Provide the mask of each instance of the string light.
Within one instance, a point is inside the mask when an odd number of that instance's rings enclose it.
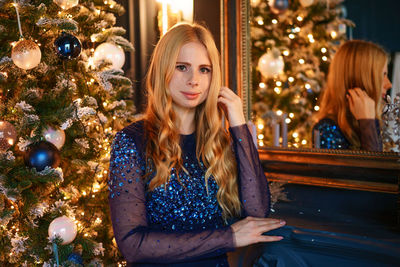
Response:
[[[259,85],[259,87],[263,89],[266,88],[266,84],[262,82],[260,82]]]
[[[264,23],[262,19],[258,19],[260,20],[257,20],[257,22],[259,25],[263,25]]]
[[[307,140],[303,139],[301,143],[303,144],[301,145],[306,145],[307,144]]]
[[[263,138],[264,140],[264,135],[263,134],[259,134],[258,137],[258,139],[262,140]]]
[[[264,144],[263,140],[259,140],[258,144],[260,145],[258,146],[264,146]]]
[[[294,27],[294,31],[298,33],[302,30],[301,29],[300,27],[296,27],[295,29]]]
[[[288,50],[284,50],[283,53],[284,56],[289,56],[289,51]]]
[[[320,107],[318,106],[314,106],[314,110],[317,111],[319,111]]]
[[[281,81],[277,81],[276,84],[278,86],[282,86],[282,82]]]
[[[297,138],[298,137],[298,133],[296,132],[295,131],[292,135],[293,138]]]
[[[303,21],[303,17],[299,16],[298,15],[297,19],[299,22]]]
[[[329,59],[325,56],[323,56],[322,59],[323,61],[327,61]]]
[[[327,51],[328,50],[324,47],[322,47],[321,50],[322,53],[326,53]]]
[[[281,88],[277,87],[275,87],[274,90],[276,94],[280,94],[281,92]]]
[[[291,39],[294,39],[295,37],[295,36],[292,32],[291,35],[290,33],[288,37]]]
[[[263,128],[264,130],[264,124],[260,123],[258,125],[258,129],[262,130]]]
[[[285,121],[286,124],[288,124],[292,121],[291,120],[290,118],[286,118]]]
[[[284,113],[280,110],[279,110],[275,113],[279,116],[280,116]]]
[[[292,118],[294,118],[294,113],[289,113],[289,117]]]
[[[275,24],[279,23],[278,22],[278,20],[274,19],[272,19],[272,23]]]
[[[290,82],[294,82],[294,78],[293,77],[289,77],[288,80]]]
[[[311,87],[311,85],[307,83],[306,82],[305,87],[306,89],[310,89]]]
[[[303,59],[299,59],[299,63],[302,64],[306,63],[305,62],[305,60]]]
[[[332,39],[335,39],[337,36],[337,32],[335,31],[331,31],[330,36],[331,34]]]

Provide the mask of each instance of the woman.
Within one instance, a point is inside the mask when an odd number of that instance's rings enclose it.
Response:
[[[391,86],[387,73],[388,55],[383,49],[373,43],[359,40],[346,41],[347,42],[340,46],[333,59],[330,66],[326,87],[321,100],[319,113],[317,115],[318,122],[313,129],[313,139],[315,143],[319,143],[319,148],[342,149],[359,149],[373,151],[382,151],[382,144],[380,134],[380,126],[379,121],[381,114],[381,107],[382,97]]]
[[[259,242],[267,242],[281,240],[276,236],[263,236],[264,232],[283,226],[283,221],[264,218],[268,215],[270,198],[267,182],[243,115],[240,98],[229,89],[221,86],[221,74],[218,51],[210,32],[200,25],[180,24],[169,30],[160,40],[154,50],[147,76],[148,106],[143,118],[122,130],[115,137],[110,165],[110,207],[115,237],[121,253],[130,264],[137,266],[158,266],[164,264],[175,266],[228,266],[226,253],[236,248]],[[225,130],[221,120],[226,110],[230,133]],[[240,216],[249,216],[231,225],[226,224],[228,220]]]

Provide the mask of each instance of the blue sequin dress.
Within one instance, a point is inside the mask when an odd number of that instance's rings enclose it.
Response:
[[[195,134],[187,135],[181,135],[181,143],[183,164],[189,173],[179,172],[179,182],[174,169],[171,173],[170,182],[165,186],[161,186],[152,191],[147,190],[149,182],[144,181],[143,175],[147,174],[144,154],[146,140],[143,128],[143,121],[139,121],[127,127],[117,134],[113,142],[110,166],[109,189],[109,199],[115,239],[122,254],[131,266],[158,266],[162,265],[175,266],[228,266],[226,252],[231,251],[235,248],[232,229],[222,218],[222,211],[215,196],[219,188],[212,176],[208,182],[208,194],[204,181],[205,167],[196,159],[196,139]],[[269,212],[270,195],[266,178],[259,160],[257,150],[253,143],[250,133],[246,125],[229,128],[238,166],[239,191],[243,210],[243,216],[266,217]]]
[[[314,146],[321,148],[328,149],[352,149],[351,144],[344,135],[339,127],[334,120],[328,118],[324,118],[319,121],[313,128],[313,138]],[[359,127],[359,134],[361,146],[359,149],[371,151],[382,151],[382,143],[381,139],[379,121],[375,119],[358,119]],[[318,138],[315,138],[314,134],[318,134]],[[315,144],[316,140],[318,140],[319,144]]]

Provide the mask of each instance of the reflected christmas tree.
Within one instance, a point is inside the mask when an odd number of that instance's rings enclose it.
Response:
[[[122,68],[125,58],[124,51],[133,51],[133,46],[123,37],[125,30],[120,27],[115,27],[116,17],[124,12],[123,7],[113,0],[101,1],[76,0],[20,1],[0,1],[0,241],[0,266],[7,266],[83,266],[98,266],[113,264],[121,260],[114,241],[108,213],[107,180],[111,141],[116,131],[126,125],[134,113],[131,81],[123,76]]]
[[[340,0],[251,0],[252,73],[253,101],[253,118],[258,128],[258,142],[260,146],[283,146],[296,147],[311,146],[312,114],[319,110],[317,103],[328,69],[330,60],[338,47],[351,33],[352,22],[346,19],[346,11]]]

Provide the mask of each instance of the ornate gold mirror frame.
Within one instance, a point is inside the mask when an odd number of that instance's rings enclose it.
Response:
[[[400,153],[378,152],[380,153],[361,151],[313,149],[277,148],[264,148],[259,150],[260,159],[262,160],[266,174],[270,181],[301,184],[357,190],[381,192],[400,195]],[[250,32],[249,19],[250,5],[249,0],[221,0],[221,41],[224,78],[225,85],[226,83],[241,96],[244,104],[244,111],[247,118],[251,120],[250,51]],[[400,198],[397,205],[400,207]],[[398,208],[398,214],[400,214],[400,208]]]

